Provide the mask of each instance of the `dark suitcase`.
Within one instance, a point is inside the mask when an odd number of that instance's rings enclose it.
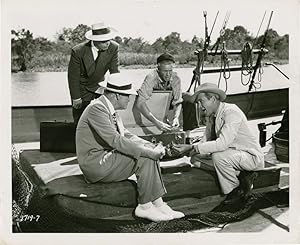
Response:
[[[76,153],[75,141],[76,125],[72,122],[64,122],[50,121],[45,122],[40,122],[40,152],[55,152],[72,153]]]

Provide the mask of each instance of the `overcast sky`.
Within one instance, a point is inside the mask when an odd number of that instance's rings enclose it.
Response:
[[[224,1],[212,0],[203,1],[199,0],[89,0],[82,1],[68,0],[2,0],[2,7],[4,10],[4,24],[8,25],[12,29],[19,29],[23,28],[28,29],[33,33],[35,37],[39,36],[46,37],[53,40],[56,32],[60,31],[64,27],[69,27],[73,28],[80,24],[90,25],[99,21],[103,21],[111,25],[117,29],[119,36],[141,37],[152,43],[158,37],[164,37],[174,31],[179,32],[182,40],[191,40],[194,34],[202,38],[204,37],[204,24],[203,11],[206,10],[208,14],[207,18],[209,30],[214,22],[213,21],[218,10],[220,11],[212,36],[213,40],[217,38],[227,10],[231,12],[227,27],[232,29],[235,25],[242,25],[255,37],[258,30],[265,11],[267,11],[266,17],[260,32],[261,35],[266,27],[271,10],[275,10],[273,16],[270,27],[274,29],[281,35],[293,32],[297,14],[297,0],[254,0],[250,1],[236,0],[228,0]]]

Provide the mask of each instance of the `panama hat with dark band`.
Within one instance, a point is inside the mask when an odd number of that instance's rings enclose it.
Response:
[[[105,23],[101,22],[102,23],[97,23],[92,25],[92,30],[90,30],[87,32],[86,32],[85,36],[88,40],[97,41],[106,41],[110,40],[115,37],[117,31],[115,29],[108,26]]]
[[[122,94],[137,95],[137,91],[132,88],[132,83],[131,83],[125,80],[127,79],[122,78],[121,74],[119,73],[113,73],[108,77],[107,81],[101,82],[100,81],[99,86],[103,87],[105,90],[113,92]]]

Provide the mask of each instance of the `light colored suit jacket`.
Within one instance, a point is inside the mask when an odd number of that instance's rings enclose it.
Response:
[[[107,154],[111,154],[113,151],[117,151],[133,158],[138,159],[145,146],[143,145],[150,142],[148,142],[131,133],[125,129],[124,136],[121,136],[117,129],[117,127],[110,112],[106,101],[103,95],[91,103],[84,111],[78,123],[76,131],[76,151],[80,167],[86,179],[90,182],[97,182],[103,175],[100,166],[101,161]],[[97,103],[98,99],[101,103]]]
[[[216,152],[224,151],[230,148],[247,152],[253,156],[258,168],[262,168],[264,164],[264,155],[256,137],[252,133],[248,125],[248,122],[246,117],[239,107],[234,104],[232,104],[221,102],[216,115],[215,128],[217,139],[212,141],[206,141],[206,138],[209,138],[209,130],[207,130],[205,136],[201,142],[196,145],[196,151],[202,154],[210,154]],[[206,128],[209,129],[209,124]]]
[[[94,97],[94,93],[99,87],[98,83],[104,80],[105,73],[109,70],[110,73],[118,73],[119,71],[118,45],[115,41],[110,41],[110,44],[107,50],[101,52],[96,65],[92,52],[91,47],[91,41],[87,41],[82,43],[81,43],[72,48],[70,60],[68,68],[68,81],[71,99],[76,99],[81,98],[85,101],[90,101]]]

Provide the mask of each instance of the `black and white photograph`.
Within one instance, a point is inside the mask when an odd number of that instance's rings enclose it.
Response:
[[[68,242],[75,244],[194,244],[201,243],[300,244],[300,198],[299,115],[299,60],[300,4],[298,0],[229,1],[165,0],[89,0],[83,1],[59,0],[1,0],[1,149],[0,242],[4,244],[59,244]]]

